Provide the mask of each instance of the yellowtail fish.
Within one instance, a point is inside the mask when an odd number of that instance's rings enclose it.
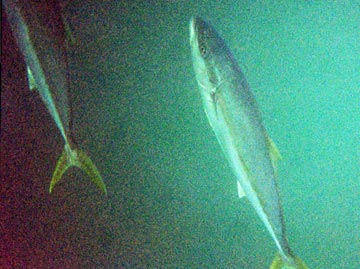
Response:
[[[65,143],[64,149],[62,154],[58,160],[50,183],[49,192],[51,193],[54,187],[64,174],[70,167],[75,166],[83,170],[98,187],[105,193],[107,192],[105,185],[97,168],[85,152],[76,147],[71,138],[71,122],[68,99],[67,95],[69,86],[68,66],[65,45],[65,34],[63,22],[59,13],[54,8],[55,1],[23,1],[3,0],[2,5],[5,10],[7,17],[17,44],[26,62],[30,88],[36,88],[57,126]]]
[[[239,198],[246,196],[254,208],[276,244],[278,252],[270,268],[275,269],[281,268],[285,269],[304,269],[308,268],[291,250],[286,236],[283,215],[278,191],[276,175],[276,163],[280,156],[279,152],[274,144],[267,134],[263,124],[261,114],[257,103],[244,75],[224,41],[212,26],[200,18],[191,18],[190,27],[190,42],[192,54],[193,64],[204,107],[208,120],[227,159],[236,177]]]

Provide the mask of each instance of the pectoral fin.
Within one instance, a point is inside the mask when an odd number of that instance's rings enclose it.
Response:
[[[54,187],[61,178],[62,176],[70,167],[75,166],[79,168],[84,171],[97,186],[106,194],[107,192],[106,187],[98,170],[94,164],[88,156],[82,150],[78,149],[71,149],[66,146],[62,154],[57,162],[56,166],[50,185],[49,192],[51,193]]]
[[[238,195],[240,199],[245,196],[245,194],[238,180],[237,183]]]
[[[32,73],[31,69],[27,66],[27,70],[28,84],[30,90],[33,90],[37,88],[37,85]]]

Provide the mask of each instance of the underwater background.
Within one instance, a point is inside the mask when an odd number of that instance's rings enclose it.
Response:
[[[11,32],[4,31],[2,41],[1,129],[0,268],[269,268],[276,252],[276,246],[247,199],[238,200],[235,178],[207,121],[193,70],[189,42],[189,21],[192,16],[198,15],[211,22],[225,40],[242,68],[258,101],[268,133],[276,143],[282,155],[278,170],[279,184],[289,241],[295,253],[305,261],[310,268],[342,269],[360,269],[360,3],[355,1],[238,1],[174,1],[73,1],[63,9],[75,39],[69,56],[72,82],[70,92],[76,142],[89,154],[100,171],[109,192],[105,197],[81,170],[75,168],[68,171],[49,196],[48,189],[55,164],[63,149],[63,141],[57,128],[37,93],[20,86],[26,84],[25,67],[19,52],[11,45]]]

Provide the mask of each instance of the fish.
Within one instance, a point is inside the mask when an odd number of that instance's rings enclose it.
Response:
[[[58,10],[54,10],[55,1],[24,1],[2,0],[2,5],[4,9],[17,45],[25,61],[29,85],[29,89],[36,89],[60,132],[64,142],[64,148],[62,153],[58,160],[50,182],[49,191],[51,194],[55,186],[70,167],[77,167],[84,171],[100,190],[106,194],[107,190],[101,175],[97,168],[88,155],[77,146],[72,135],[72,128],[71,111],[68,98],[69,84],[70,83],[66,49],[65,30],[64,24]]]
[[[224,40],[210,23],[199,17],[193,17],[190,21],[190,43],[193,66],[204,109],[209,123],[236,178],[239,198],[246,196],[269,232],[277,247],[278,251],[271,265],[271,269],[285,268],[290,269],[304,269],[308,268],[304,262],[294,254],[289,245],[286,235],[283,213],[279,193],[277,179],[277,163],[281,156],[275,144],[266,132],[263,122],[261,112],[254,95],[241,69]]]

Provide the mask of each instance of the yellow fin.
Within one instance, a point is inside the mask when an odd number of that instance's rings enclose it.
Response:
[[[270,137],[266,134],[267,146],[269,151],[272,164],[275,171],[276,173],[277,169],[277,161],[282,159],[282,157],[279,150],[278,149],[276,145]]]
[[[64,18],[62,20],[65,31],[65,38],[67,45],[74,45],[76,42],[75,38],[68,22],[69,21]]]
[[[37,85],[32,73],[32,72],[29,66],[27,66],[28,83],[28,85],[30,90],[34,90],[37,89]]]
[[[84,171],[97,186],[106,194],[107,192],[106,187],[98,170],[95,165],[91,160],[86,154],[86,153],[79,149],[70,149],[69,147],[65,146],[64,150],[61,155],[57,162],[56,166],[50,185],[49,192],[51,193],[54,187],[61,178],[62,176],[70,167],[75,166],[79,168]]]
[[[287,262],[282,259],[280,254],[278,253],[275,257],[270,267],[270,269],[309,269],[307,266],[299,257],[295,256],[290,257],[291,263],[293,264],[291,264]]]

